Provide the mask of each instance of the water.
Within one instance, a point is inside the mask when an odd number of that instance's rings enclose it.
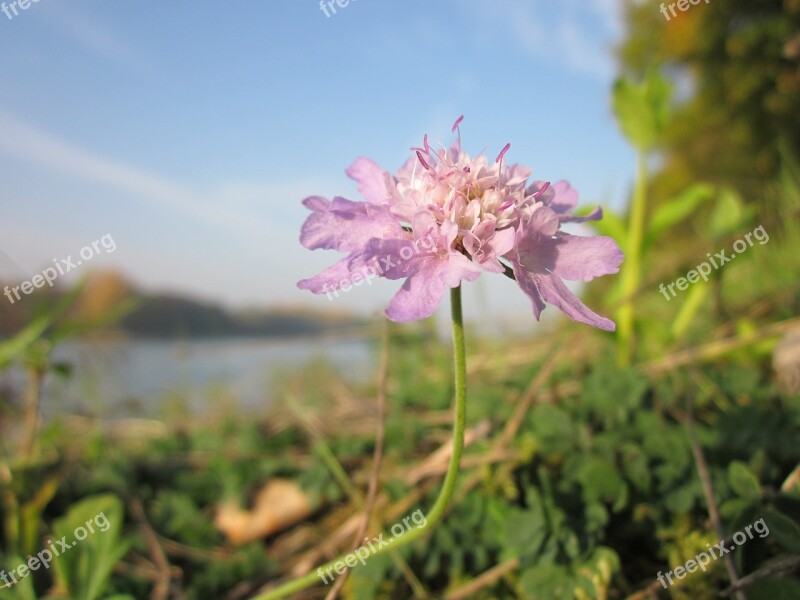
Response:
[[[76,413],[116,417],[160,416],[170,403],[177,403],[195,414],[207,412],[222,396],[244,409],[261,409],[272,400],[276,376],[297,370],[317,359],[324,359],[347,379],[356,382],[369,380],[374,375],[377,362],[370,343],[365,340],[300,339],[296,340],[238,339],[181,341],[80,341],[64,343],[54,351],[54,361],[65,361],[73,367],[73,376],[66,380],[49,375],[43,388],[41,407],[44,415]],[[4,380],[18,391],[25,388],[25,375],[20,369],[6,374]]]

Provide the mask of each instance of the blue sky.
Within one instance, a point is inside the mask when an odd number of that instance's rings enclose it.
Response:
[[[313,274],[336,259],[335,253],[305,251],[296,240],[305,212],[299,201],[309,194],[359,196],[343,171],[358,155],[367,155],[394,171],[427,131],[433,139],[450,142],[450,124],[463,112],[462,136],[466,150],[494,155],[508,141],[513,145],[506,160],[532,166],[536,179],[569,179],[581,193],[582,203],[621,207],[629,190],[633,159],[610,114],[609,91],[615,72],[613,47],[623,33],[618,0],[435,0],[354,0],[327,18],[316,0],[249,0],[156,3],[40,0],[10,19],[0,12],[0,279],[22,281],[104,235],[112,234],[118,249],[65,276],[81,275],[84,269],[114,266],[146,290],[169,290],[238,306],[295,305],[365,311],[381,308],[399,283],[383,282],[351,291],[332,302],[295,289],[295,280]],[[504,314],[528,313],[527,300],[502,278],[486,276],[466,294],[468,304],[479,296]]]

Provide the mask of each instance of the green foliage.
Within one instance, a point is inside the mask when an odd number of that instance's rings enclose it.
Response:
[[[662,64],[675,81],[691,81],[691,92],[680,104],[662,145],[663,168],[657,179],[658,197],[668,196],[698,180],[722,182],[736,190],[750,203],[769,204],[762,199],[764,183],[779,174],[779,149],[783,145],[796,154],[800,153],[800,123],[797,108],[800,103],[800,81],[797,77],[797,32],[800,25],[800,3],[783,0],[733,0],[705,3],[667,22],[659,12],[660,0],[626,3],[628,30],[620,52],[623,69],[632,76],[641,75]]]
[[[641,82],[635,83],[627,79],[619,79],[614,85],[612,103],[615,114],[622,130],[632,145],[641,151],[651,150],[661,139],[669,118],[669,102],[671,94],[671,86],[657,70],[650,70]]]
[[[550,388],[578,383],[556,403],[536,402],[527,412],[508,448],[515,458],[466,470],[458,480],[464,487],[443,523],[424,538],[397,553],[433,597],[441,597],[497,565],[516,560],[519,566],[480,592],[478,598],[571,598],[589,600],[624,596],[654,583],[657,571],[668,571],[718,541],[708,522],[706,504],[683,419],[687,389],[696,389],[696,378],[703,382],[703,393],[697,397],[697,435],[703,447],[727,532],[739,531],[763,518],[771,533],[749,539],[734,555],[740,573],[747,574],[774,559],[798,554],[799,497],[776,491],[799,461],[800,403],[776,396],[761,362],[698,365],[694,375],[678,372],[656,380],[633,368],[616,368],[609,357],[610,340],[598,337],[595,358],[555,369]],[[209,599],[223,597],[243,582],[262,582],[279,576],[285,545],[297,530],[232,549],[213,525],[214,508],[224,499],[237,498],[242,505],[272,476],[297,480],[313,499],[315,516],[303,526],[315,543],[331,534],[353,509],[314,441],[299,424],[281,427],[251,419],[223,418],[210,425],[183,426],[132,451],[103,436],[88,436],[43,517],[58,537],[102,510],[126,532],[98,533],[71,549],[56,578],[70,598],[113,596],[147,597],[153,583],[109,570],[120,557],[126,565],[148,560],[150,550],[136,523],[125,523],[116,497],[138,497],[157,536],[183,549],[168,558],[184,574],[179,585],[188,598]],[[450,429],[440,410],[424,410],[421,399],[449,396],[447,344],[416,334],[393,339],[387,432],[392,431],[380,485],[392,503],[416,491],[401,475],[438,448]],[[516,400],[541,367],[538,363],[471,376],[469,426],[488,419],[495,437],[516,411]],[[410,584],[393,557],[383,555],[353,569],[343,597],[364,600],[412,595]],[[361,489],[374,445],[370,428],[357,435],[345,427],[332,427],[325,436],[325,444]],[[698,598],[713,597],[727,585],[723,566],[714,564],[706,575],[686,582],[686,593]],[[329,420],[335,412],[335,387],[309,383],[306,410],[318,405]],[[46,573],[0,594],[14,600],[34,599],[48,588]],[[779,576],[755,586],[757,593],[789,594],[795,582]],[[491,438],[469,445],[464,461],[474,463],[492,452]],[[405,512],[429,506],[437,490],[435,485]],[[117,509],[80,502],[88,494],[104,494],[90,502],[117,502]],[[99,551],[106,559],[98,570],[85,571]],[[367,386],[362,392],[371,399],[375,386]],[[7,554],[2,565],[19,564]],[[403,377],[422,367],[420,377]],[[420,368],[419,353],[430,359]],[[44,544],[40,529],[36,545]],[[337,516],[329,526],[328,512]]]
[[[699,183],[688,187],[656,208],[648,222],[646,244],[649,245],[657,242],[672,228],[681,224],[696,213],[702,204],[712,199],[716,193],[713,186],[703,183]],[[728,208],[720,201],[715,214],[719,213],[718,221],[729,215]],[[728,199],[730,194],[723,196]]]
[[[116,563],[127,553],[131,541],[122,537],[124,511],[121,501],[113,495],[105,495],[85,499],[71,507],[67,514],[54,522],[54,540],[65,539],[73,546],[55,559],[53,565],[60,585],[71,598],[83,600],[95,600],[104,596],[107,584]],[[81,541],[77,532],[81,527],[87,537]],[[96,529],[94,533],[87,531],[92,526]],[[121,600],[122,595],[113,597]],[[102,515],[103,519],[97,520]]]

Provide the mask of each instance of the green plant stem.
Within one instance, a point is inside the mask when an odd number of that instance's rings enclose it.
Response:
[[[413,542],[429,532],[441,519],[454,492],[464,443],[464,436],[466,421],[466,362],[461,295],[461,286],[451,289],[451,299],[455,381],[455,411],[453,429],[453,446],[449,466],[440,492],[423,525],[395,537],[390,543],[373,550],[368,546],[362,547],[370,551],[369,558],[382,554],[388,550]],[[256,596],[251,600],[278,600],[304,589],[321,580],[318,573],[332,568],[335,564],[352,556],[354,562],[361,560],[352,552],[336,558],[322,565],[318,569],[266,593]]]
[[[31,458],[34,448],[36,440],[36,433],[38,425],[39,407],[41,384],[43,376],[39,368],[33,366],[28,369],[29,388],[24,415],[24,435],[22,449],[22,456],[26,458]]]
[[[625,300],[618,312],[617,320],[618,324],[618,365],[623,366],[629,366],[633,356],[633,346],[634,312],[633,297],[640,285],[641,269],[641,258],[645,224],[647,173],[646,152],[640,151],[638,156],[637,175],[629,218],[625,263],[622,275],[622,296]]]

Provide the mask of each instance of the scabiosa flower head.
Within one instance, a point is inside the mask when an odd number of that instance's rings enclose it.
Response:
[[[302,227],[300,242],[309,249],[326,248],[348,253],[346,257],[316,276],[299,282],[298,287],[320,294],[337,290],[366,274],[405,281],[386,309],[386,316],[395,321],[419,320],[433,314],[448,289],[478,278],[482,272],[505,274],[514,279],[531,301],[534,315],[538,320],[546,302],[556,306],[572,319],[612,332],[614,323],[593,313],[569,290],[562,280],[587,281],[602,275],[617,273],[624,255],[612,238],[597,236],[575,236],[561,231],[562,223],[601,219],[603,213],[599,208],[584,218],[571,215],[579,197],[567,182],[528,181],[532,170],[518,165],[505,165],[508,143],[491,163],[483,154],[473,158],[461,149],[460,131],[456,142],[449,148],[432,149],[426,134],[421,147],[412,148],[412,155],[394,176],[366,157],[357,159],[347,171],[367,202],[354,202],[337,196],[331,200],[314,196],[302,201],[312,212]],[[463,116],[452,127],[456,133]]]

